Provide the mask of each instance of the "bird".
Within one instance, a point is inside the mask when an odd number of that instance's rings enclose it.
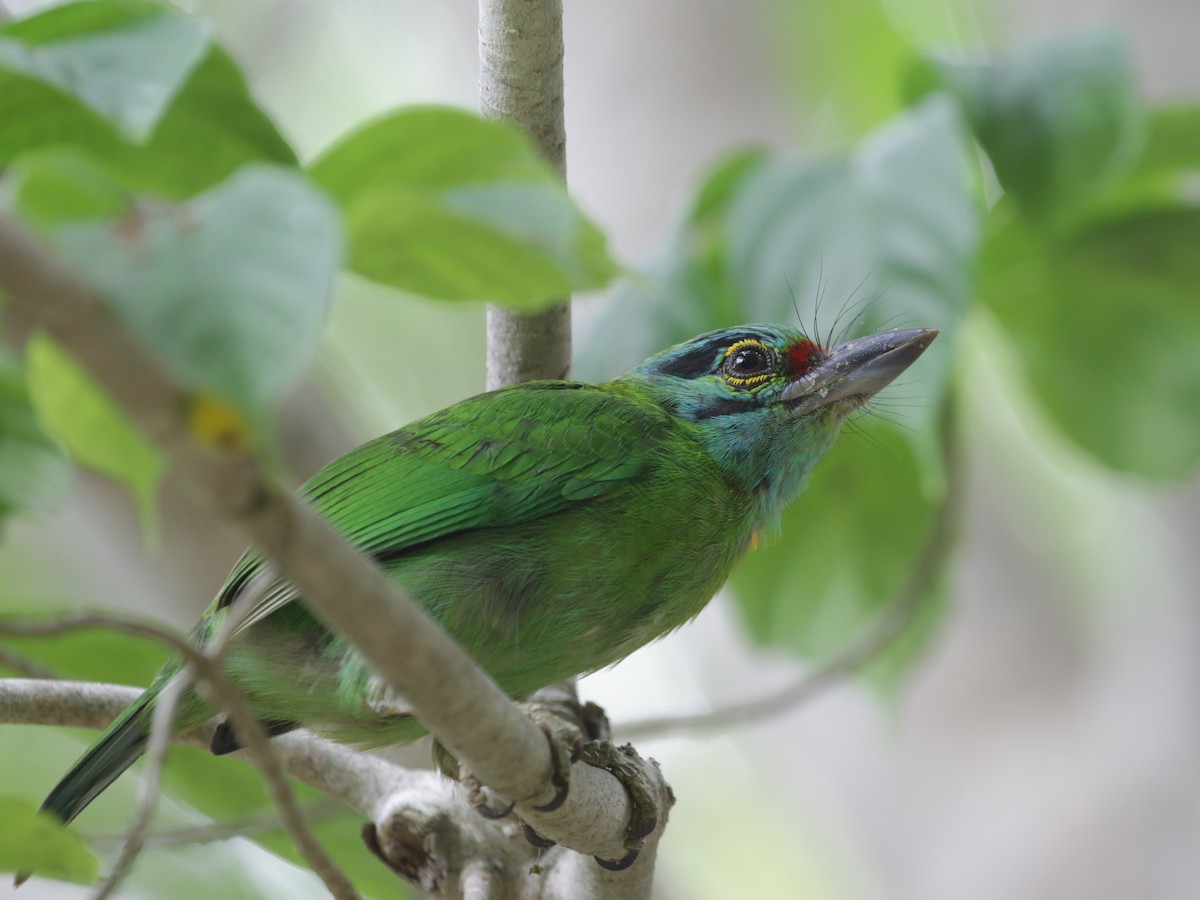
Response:
[[[324,467],[300,489],[300,494],[405,589],[513,698],[523,698],[546,685],[605,668],[689,621],[707,604],[760,534],[777,528],[782,509],[799,495],[847,419],[914,362],[939,333],[932,327],[886,331],[830,346],[794,327],[750,325],[712,331],[667,349],[607,382],[535,381],[473,396],[362,445]],[[306,608],[300,595],[255,551],[245,552],[188,638],[199,648],[210,644],[234,610],[239,617],[221,664],[270,735],[302,727],[346,743],[368,748],[409,742],[426,733],[416,718],[386,689],[351,643],[325,628]],[[147,749],[155,703],[184,662],[174,658],[98,738],[46,797],[41,810],[67,825]],[[218,713],[192,691],[180,700],[173,726],[178,734],[204,724]],[[237,731],[223,721],[214,730],[211,749],[219,754],[239,749]]]

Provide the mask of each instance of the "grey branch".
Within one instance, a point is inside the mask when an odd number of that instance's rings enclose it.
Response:
[[[99,384],[167,454],[173,476],[218,519],[240,530],[274,565],[277,572],[300,590],[309,609],[332,629],[352,641],[388,685],[411,701],[420,718],[473,773],[499,794],[516,801],[519,815],[540,833],[584,853],[610,859],[622,856],[625,825],[632,809],[624,789],[611,773],[575,764],[567,803],[547,814],[532,809],[556,796],[546,737],[415,603],[314,511],[268,478],[252,455],[203,444],[190,430],[187,415],[191,400],[107,313],[101,301],[18,224],[0,217],[0,284],[23,314],[46,329],[88,369]]]
[[[562,0],[479,0],[480,109],[484,116],[513,122],[530,136],[538,150],[566,179],[564,106]],[[571,350],[570,303],[564,300],[537,314],[524,314],[493,305],[488,308],[487,386],[490,390],[529,380],[565,378],[569,370]]]

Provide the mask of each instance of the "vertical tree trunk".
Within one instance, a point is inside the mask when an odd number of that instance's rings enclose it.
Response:
[[[479,0],[480,107],[484,116],[514,122],[531,136],[542,155],[565,177],[565,129],[563,113],[563,41],[561,0]],[[571,347],[570,299],[565,298],[539,314],[523,314],[491,305],[488,309],[487,388],[493,389],[532,379],[564,378],[569,370]]]

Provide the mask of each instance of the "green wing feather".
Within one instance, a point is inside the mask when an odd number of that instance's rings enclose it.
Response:
[[[657,436],[670,421],[660,408],[617,387],[616,383],[589,385],[565,382],[538,382],[472,398],[357,448],[320,471],[299,492],[355,544],[380,560],[392,559],[425,543],[472,529],[514,524],[546,516],[581,501],[597,497],[643,474],[650,467]],[[215,609],[230,605],[265,568],[261,556],[249,551],[235,566],[216,600]],[[243,618],[239,630],[259,621],[294,600],[298,592],[284,583],[272,582]]]

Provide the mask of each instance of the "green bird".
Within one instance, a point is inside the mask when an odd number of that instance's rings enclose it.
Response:
[[[930,328],[879,333],[829,348],[788,327],[747,326],[712,332],[666,350],[605,384],[536,381],[472,397],[357,448],[324,468],[301,489],[301,495],[366,552],[444,627],[515,699],[562,679],[602,669],[694,618],[717,591],[758,533],[776,527],[783,506],[798,495],[846,419],[917,359],[938,333]],[[397,705],[353,646],[314,619],[293,587],[273,577],[261,556],[245,553],[190,636],[199,647],[211,639],[240,596],[250,603],[226,652],[225,668],[272,734],[303,726],[341,741],[369,747],[407,742],[425,733],[415,718]],[[183,664],[175,659],[164,666],[148,689],[117,718],[50,793],[41,808],[67,824],[146,750],[156,698]],[[179,705],[174,727],[180,733],[205,723],[215,712],[192,692]],[[238,749],[237,735],[223,722],[214,733],[213,753]]]

